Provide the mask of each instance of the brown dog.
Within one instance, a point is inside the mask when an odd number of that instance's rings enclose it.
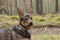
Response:
[[[31,36],[30,32],[32,24],[32,10],[30,9],[29,13],[22,13],[24,12],[20,9],[18,9],[18,13],[20,20],[20,21],[18,26],[15,26],[11,29],[4,28],[2,29],[1,27],[0,32],[0,40],[30,40]]]

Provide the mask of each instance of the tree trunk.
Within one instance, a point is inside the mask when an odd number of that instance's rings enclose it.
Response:
[[[36,0],[36,11],[39,15],[39,0]]]
[[[39,15],[41,15],[43,12],[43,0],[36,0],[36,10]]]
[[[31,7],[32,9],[32,0],[30,0]]]
[[[58,9],[58,0],[56,0],[56,4],[54,5],[56,5],[55,10],[56,14],[59,10]]]
[[[15,11],[14,9],[16,15],[17,13],[17,0],[15,0]]]
[[[40,15],[43,14],[43,0],[39,0],[39,11]]]

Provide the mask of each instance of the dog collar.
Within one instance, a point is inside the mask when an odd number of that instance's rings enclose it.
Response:
[[[24,38],[26,38],[30,39],[31,37],[30,33],[26,30],[21,30],[17,28],[14,26],[13,29],[16,33],[20,35]]]

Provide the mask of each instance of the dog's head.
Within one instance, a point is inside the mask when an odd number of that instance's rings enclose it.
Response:
[[[28,13],[24,13],[21,9],[18,9],[18,14],[20,18],[20,24],[26,28],[27,30],[31,29],[32,23],[33,25],[32,18],[32,8],[31,10],[30,8]]]

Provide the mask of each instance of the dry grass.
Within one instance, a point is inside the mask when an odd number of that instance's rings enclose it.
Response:
[[[32,38],[32,40],[60,40],[60,35],[33,35]]]

